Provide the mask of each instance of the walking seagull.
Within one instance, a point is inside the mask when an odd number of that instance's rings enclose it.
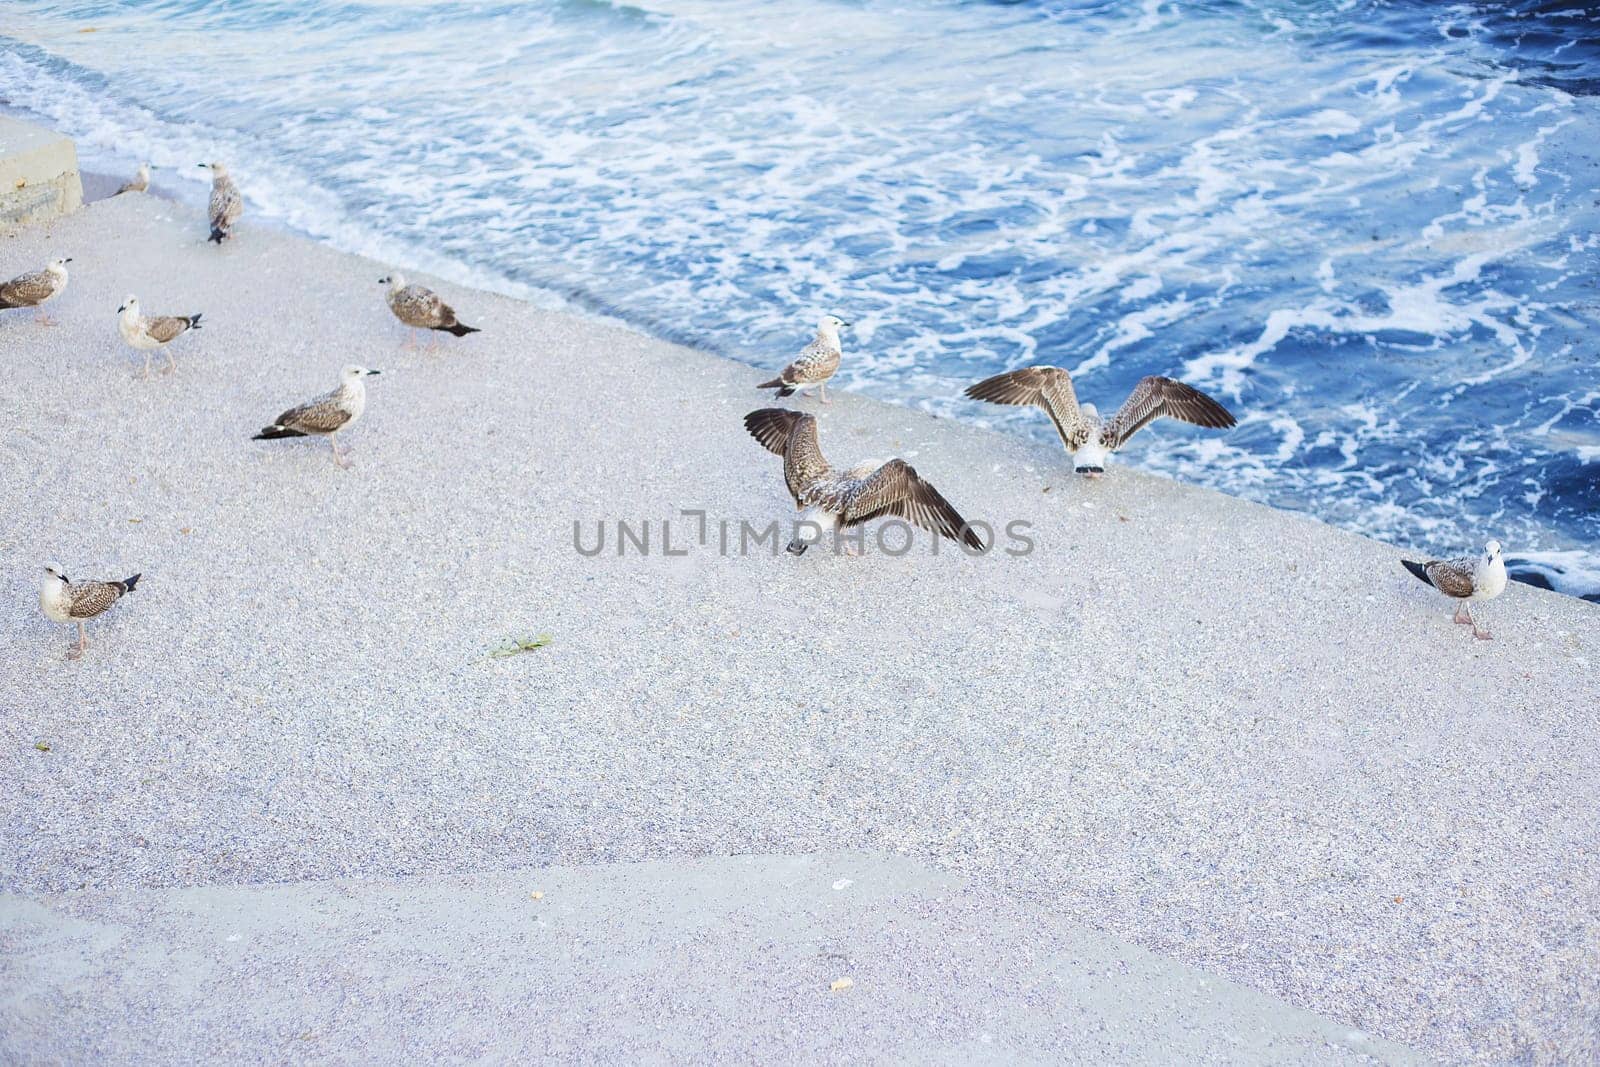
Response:
[[[185,316],[172,316],[146,317],[142,315],[137,298],[130,293],[118,310],[118,330],[125,342],[135,349],[144,352],[145,362],[142,377],[149,378],[151,367],[151,354],[155,349],[163,348],[183,333],[201,326],[201,313]],[[170,349],[167,349],[168,367],[163,373],[169,373],[177,368]]]
[[[998,374],[966,388],[966,397],[998,404],[1039,406],[1050,416],[1067,451],[1074,456],[1075,472],[1094,478],[1102,474],[1107,456],[1117,451],[1138,431],[1158,417],[1167,416],[1201,427],[1222,429],[1236,425],[1235,417],[1212,398],[1182,382],[1159,376],[1143,377],[1110,420],[1102,419],[1095,405],[1078,403],[1068,370],[1052,366],[1035,366]]]
[[[396,273],[379,279],[379,283],[388,285],[386,299],[392,314],[410,329],[405,347],[415,348],[415,329],[448,332],[458,337],[481,330],[460,323],[454,310],[433,291],[421,285],[407,285],[402,274]],[[429,345],[430,352],[438,346],[436,338]]]
[[[270,425],[253,437],[254,441],[309,436],[326,436],[330,441],[336,463],[343,468],[349,468],[349,462],[337,444],[336,434],[354,424],[363,413],[366,401],[365,376],[380,374],[379,370],[350,365],[343,368],[340,385],[333,390],[301,405],[286,410]]]
[[[843,354],[838,330],[851,324],[829,314],[819,321],[816,336],[786,368],[773,380],[759,384],[758,389],[777,388],[776,398],[787,397],[808,386],[816,385],[822,404],[832,403],[826,398],[825,383],[836,373]]]
[[[1500,542],[1492,539],[1485,544],[1482,554],[1476,557],[1462,557],[1449,560],[1432,560],[1421,563],[1402,559],[1403,566],[1418,579],[1459,601],[1453,619],[1456,624],[1471,624],[1475,639],[1488,640],[1492,635],[1479,627],[1472,609],[1473,602],[1493,599],[1503,592],[1508,582]]]
[[[232,227],[243,212],[244,201],[239,189],[230,176],[226,165],[220,162],[198,163],[199,167],[211,169],[213,175],[208,214],[211,231],[208,240],[220,244],[232,235]]]
[[[986,547],[949,502],[902,459],[896,458],[880,465],[871,461],[842,472],[831,467],[820,450],[816,417],[787,409],[768,408],[750,412],[744,420],[747,431],[764,447],[783,458],[785,482],[797,508],[805,511],[787,551],[799,556],[830,527],[834,532],[886,515],[900,518],[980,551]]]
[[[36,309],[36,321],[45,325],[54,325],[56,321],[43,311],[43,304],[60,294],[68,283],[68,272],[65,265],[72,261],[71,257],[53,259],[41,270],[22,274],[0,285],[0,310],[32,307]]]
[[[148,191],[151,166],[148,162],[141,162],[133,179],[119,188],[113,196],[131,192],[137,192],[142,193]]]
[[[126,594],[133,591],[142,575],[136,574],[121,581],[86,581],[74,583],[55,565],[47,565],[40,595],[41,609],[49,620],[60,623],[77,623],[79,634],[77,645],[68,652],[68,659],[78,659],[88,646],[84,621],[102,614]]]

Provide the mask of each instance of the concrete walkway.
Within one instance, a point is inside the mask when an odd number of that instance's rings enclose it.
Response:
[[[1068,476],[1060,452],[848,395],[822,411],[824,449],[840,463],[903,454],[970,518],[1031,522],[1032,554],[975,559],[918,545],[902,558],[719,554],[715,536],[681,556],[579,555],[572,524],[672,518],[685,508],[758,524],[790,515],[777,462],[742,430],[763,372],[500,297],[440,286],[477,333],[434,355],[402,351],[377,280],[389,268],[249,225],[218,250],[195,207],[124,195],[0,243],[9,265],[73,255],[72,285],[52,307],[60,327],[0,316],[0,693],[0,890],[61,910],[57,893],[96,892],[84,922],[117,922],[115,908],[180,907],[183,889],[358,879],[384,884],[521,868],[671,861],[684,877],[733,855],[897,854],[956,877],[989,906],[962,921],[1003,930],[1091,928],[1330,1019],[1452,1061],[1594,1058],[1600,1026],[1600,608],[1519,585],[1483,613],[1496,640],[1475,643],[1388,547],[1291,515],[1121,469],[1095,485]],[[345,362],[381,367],[343,472],[320,441],[250,441],[284,406],[331,387]],[[91,626],[89,655],[66,663],[69,634],[37,611],[42,564],[53,559],[75,575],[145,574],[136,594]],[[177,374],[141,381],[115,330],[115,308],[132,291],[154,313],[205,312],[204,329],[180,340]],[[43,1039],[69,1047],[100,1005],[68,999]],[[865,1015],[815,1040],[879,1048]],[[549,646],[505,660],[486,656],[499,642],[546,632]],[[1036,1031],[1049,1036],[1071,1006],[1038,993]],[[128,921],[140,945],[182,946]],[[810,989],[823,969],[769,979]]]

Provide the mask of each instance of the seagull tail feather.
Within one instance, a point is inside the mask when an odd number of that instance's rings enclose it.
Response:
[[[123,580],[121,584],[124,586],[124,592],[126,593],[134,591],[143,573],[137,573]]]
[[[188,329],[197,329],[201,327],[201,321],[202,313],[197,312],[188,317]]]
[[[303,432],[279,425],[272,425],[264,428],[251,439],[256,440],[268,440],[307,436]]]
[[[482,332],[479,328],[471,327],[458,322],[450,326],[439,328],[448,332],[457,337],[461,337],[474,332]]]
[[[210,233],[208,240],[216,243],[220,246],[223,241],[230,236],[228,232],[221,228],[213,226]]]
[[[1414,561],[1406,560],[1401,560],[1403,566],[1418,579],[1431,586],[1433,583],[1427,574],[1425,565]]]

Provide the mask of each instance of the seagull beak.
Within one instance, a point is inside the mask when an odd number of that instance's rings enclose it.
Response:
[[[201,168],[205,168],[209,167],[209,164],[204,163],[200,163],[196,165]]]
[[[853,327],[853,322],[842,321],[841,324],[842,327]]]
[[[380,374],[382,371],[375,369],[370,369],[365,372],[370,376]]]
[[[65,257],[63,261],[64,262],[71,262],[73,261],[72,257]]]
[[[120,315],[125,309],[127,305],[119,306],[117,310]]]

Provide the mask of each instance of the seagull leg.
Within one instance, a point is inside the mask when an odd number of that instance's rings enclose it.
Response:
[[[825,405],[831,405],[832,402],[827,398],[825,381],[824,383],[819,384],[818,391],[820,402]]]
[[[348,469],[350,465],[349,461],[341,451],[337,442],[336,433],[329,435],[330,444],[332,448],[336,464],[343,469]]]
[[[39,325],[48,326],[54,326],[58,324],[56,320],[52,317],[41,307],[36,312],[35,320]]]
[[[168,365],[162,373],[167,374],[173,373],[176,369],[175,359],[172,354],[170,348],[167,351]]]
[[[1492,636],[1489,631],[1480,629],[1475,618],[1470,601],[1464,601],[1467,611],[1468,617],[1473,629],[1473,636],[1479,640],[1490,640]]]
[[[78,620],[79,639],[77,645],[68,650],[67,658],[71,660],[75,660],[81,657],[88,646],[88,642],[86,636],[85,625],[82,620]]]
[[[141,378],[148,379],[151,374],[151,353],[147,349],[144,359],[145,359],[143,371],[140,375]]]
[[[402,346],[402,350],[413,350],[417,348],[415,337],[416,332],[414,328],[408,328],[407,338]]]
[[[1460,625],[1465,625],[1472,622],[1470,611],[1470,602],[1466,600],[1459,600],[1453,618],[1454,623]]]
[[[429,354],[437,353],[440,349],[440,343],[436,333],[431,338],[426,350]]]

